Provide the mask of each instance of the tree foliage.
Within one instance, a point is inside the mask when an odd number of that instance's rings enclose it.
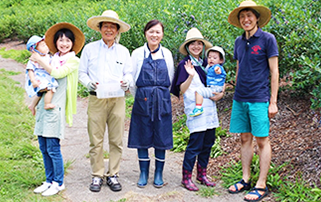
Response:
[[[116,10],[121,19],[131,25],[131,29],[122,35],[120,42],[131,51],[145,43],[143,28],[148,21],[157,18],[165,24],[165,31],[162,44],[171,50],[176,64],[183,58],[178,52],[178,48],[185,39],[186,33],[191,27],[197,27],[207,39],[216,45],[222,46],[226,52],[226,59],[227,81],[234,81],[236,64],[233,58],[234,41],[236,37],[242,34],[242,30],[229,24],[227,20],[229,13],[238,6],[241,1],[227,0],[214,1],[210,0],[161,0],[157,1],[143,0],[127,0],[111,1],[97,0],[93,1],[89,0],[9,0],[0,2],[1,11],[0,18],[0,41],[6,38],[18,38],[26,41],[33,34],[43,35],[48,28],[57,22],[69,22],[77,26],[85,33],[86,43],[99,39],[101,34],[87,27],[86,22],[90,17],[100,15],[104,10],[109,9]],[[299,95],[308,95],[311,99],[312,108],[321,108],[320,61],[321,34],[320,30],[321,20],[321,0],[283,0],[279,1],[275,0],[268,1],[256,0],[257,4],[266,6],[272,10],[271,22],[262,29],[274,34],[277,39],[280,53],[279,62],[280,76],[291,82],[290,88]]]

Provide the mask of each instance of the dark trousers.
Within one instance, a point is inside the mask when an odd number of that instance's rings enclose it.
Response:
[[[216,138],[215,133],[215,128],[213,129],[209,129],[205,131],[192,133],[190,136],[189,140],[184,157],[183,165],[183,169],[184,169],[190,172],[192,171],[196,160],[196,157],[199,164],[200,164],[202,168],[206,168],[208,163],[211,150]]]

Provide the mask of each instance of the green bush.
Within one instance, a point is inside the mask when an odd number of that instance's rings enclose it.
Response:
[[[189,131],[186,125],[186,115],[184,114],[179,117],[177,122],[173,123],[173,147],[171,150],[175,152],[181,152],[185,151],[187,146],[190,135]],[[221,137],[223,137],[227,136],[227,130],[220,127],[217,127],[215,135],[216,135],[216,139],[214,144],[211,149],[210,158],[214,158],[223,154],[223,150],[221,148],[220,143]]]
[[[162,44],[171,50],[176,65],[183,57],[178,51],[178,47],[185,39],[187,30],[193,27],[197,27],[209,41],[224,48],[226,52],[226,59],[225,68],[227,72],[227,81],[233,81],[235,77],[235,62],[233,58],[234,40],[244,31],[231,25],[227,22],[228,14],[239,5],[239,1],[230,0],[222,1],[200,0],[164,0],[160,1],[140,0],[121,0],[112,2],[100,0],[92,1],[88,0],[11,0],[0,3],[2,10],[0,17],[0,40],[17,37],[26,41],[32,34],[43,35],[48,28],[58,22],[69,22],[76,25],[85,33],[86,43],[99,39],[99,33],[87,27],[86,22],[89,17],[100,15],[104,10],[109,9],[116,10],[121,19],[130,24],[132,28],[126,33],[122,34],[121,43],[131,51],[145,43],[143,32],[144,25],[150,20],[156,18],[163,22],[165,27],[164,37]],[[311,97],[312,108],[321,108],[320,68],[320,49],[321,34],[320,30],[321,18],[321,1],[315,0],[306,0],[298,1],[294,0],[280,1],[274,0],[268,1],[256,0],[256,4],[268,6],[272,12],[272,18],[269,24],[262,29],[272,33],[277,37],[280,53],[279,58],[280,76],[292,81],[292,90]]]
[[[173,123],[173,147],[171,150],[175,152],[181,152],[186,150],[187,145],[189,138],[189,131],[186,125],[186,119],[187,119],[185,114],[184,114],[180,116],[177,122]]]
[[[312,95],[311,101],[313,109],[321,108],[321,91],[320,80],[321,76],[320,57],[320,43],[321,35],[320,29],[321,22],[320,13],[321,1],[315,0],[304,0],[299,2],[291,1],[287,1],[271,2],[272,18],[272,23],[270,22],[268,27],[270,32],[274,34],[278,41],[280,53],[279,60],[280,73],[281,77],[285,76],[288,80],[292,80],[292,85],[291,89],[295,92],[295,95]]]
[[[215,158],[223,154],[223,151],[220,145],[221,139],[221,137],[226,137],[227,135],[227,129],[222,129],[222,127],[218,127],[217,129],[216,127],[216,133],[215,131],[216,138],[215,142],[211,149],[210,157],[213,158]]]
[[[313,188],[309,186],[306,182],[304,182],[301,178],[297,177],[295,183],[293,183],[290,181],[286,179],[284,179],[284,181],[279,187],[275,195],[278,201],[287,202],[292,202],[309,201],[313,202],[320,201],[321,199],[321,189],[317,188]]]

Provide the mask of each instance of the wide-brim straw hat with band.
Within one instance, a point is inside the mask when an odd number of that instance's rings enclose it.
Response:
[[[206,50],[206,57],[208,57],[209,50],[210,52],[211,50],[214,51],[221,53],[221,54],[223,58],[223,63],[225,63],[225,51],[223,50],[224,49],[218,46],[214,46]]]
[[[258,26],[262,28],[263,27],[270,21],[271,15],[271,10],[268,8],[264,6],[260,6],[255,3],[255,2],[250,0],[246,0],[246,1],[241,2],[241,4],[230,13],[228,17],[228,21],[230,24],[240,28],[242,28],[242,26],[240,24],[238,17],[239,12],[244,9],[247,8],[251,8],[257,11],[260,15],[258,22]]]
[[[118,15],[115,11],[111,10],[107,10],[103,12],[101,16],[94,16],[88,19],[87,22],[88,27],[89,27],[94,30],[99,31],[100,31],[99,24],[101,22],[111,22],[119,25],[120,27],[118,31],[121,33],[128,31],[131,28],[130,25],[121,20],[120,20]]]
[[[55,35],[59,30],[64,29],[68,29],[74,34],[75,40],[73,44],[72,51],[74,51],[76,55],[77,54],[80,52],[85,42],[85,37],[81,30],[74,25],[69,23],[63,22],[62,22],[54,25],[47,30],[45,34],[45,41],[51,53],[55,54],[58,50],[55,45],[54,38]]]
[[[188,54],[186,49],[185,47],[189,42],[196,41],[201,41],[203,42],[205,46],[205,50],[213,46],[210,42],[205,39],[204,38],[200,31],[196,28],[191,28],[187,33],[185,41],[181,44],[179,48],[179,52],[183,54],[183,55],[187,55]]]

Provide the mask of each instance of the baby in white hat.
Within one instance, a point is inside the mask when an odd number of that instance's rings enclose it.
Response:
[[[210,48],[206,51],[206,53],[208,64],[206,68],[207,76],[206,80],[207,86],[207,87],[197,89],[195,93],[195,97],[196,105],[194,109],[190,115],[189,116],[193,117],[201,115],[204,111],[202,105],[204,96],[206,98],[214,97],[213,96],[213,92],[222,92],[225,81],[226,75],[226,73],[222,65],[224,64],[225,60],[225,54],[224,49],[218,46],[215,46]]]

